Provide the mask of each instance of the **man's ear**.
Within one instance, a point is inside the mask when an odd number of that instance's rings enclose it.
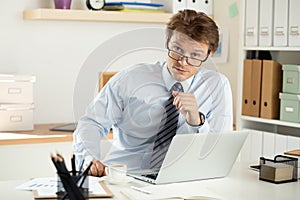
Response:
[[[207,57],[211,57],[212,56],[214,52],[213,53],[210,49],[209,51],[209,56]]]

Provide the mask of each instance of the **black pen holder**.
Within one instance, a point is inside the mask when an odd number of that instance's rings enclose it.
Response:
[[[81,172],[76,171],[75,173],[71,171],[67,174],[63,173],[56,173],[58,174],[57,193],[56,191],[57,197],[58,199],[75,200],[83,200],[88,199],[89,189],[89,184],[88,175],[84,176]]]

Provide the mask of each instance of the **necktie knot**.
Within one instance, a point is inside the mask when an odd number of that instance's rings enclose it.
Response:
[[[183,92],[183,88],[181,83],[177,82],[172,86],[171,91]]]

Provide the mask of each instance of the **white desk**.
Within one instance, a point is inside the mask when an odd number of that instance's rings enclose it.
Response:
[[[300,199],[300,181],[282,184],[275,184],[262,181],[258,180],[258,172],[253,171],[248,168],[248,164],[240,163],[236,163],[234,167],[228,177],[219,179],[214,179],[201,181],[197,181],[182,183],[171,184],[168,186],[168,190],[172,191],[172,187],[180,185],[183,191],[186,188],[195,188],[195,190],[202,188],[205,188],[216,194],[220,196],[225,200],[264,200],[268,199],[277,200],[295,200]],[[32,193],[27,191],[21,191],[15,190],[15,187],[21,184],[27,180],[23,181],[4,181],[0,182],[0,199],[11,200],[16,200],[20,199],[25,200],[32,200],[33,198]],[[129,188],[129,185],[125,186],[121,186],[111,185],[107,184],[115,196],[113,199],[127,199],[119,193],[125,188]],[[153,192],[157,187],[161,186],[152,186]]]

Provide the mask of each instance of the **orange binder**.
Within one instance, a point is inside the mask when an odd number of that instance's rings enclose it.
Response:
[[[244,67],[243,88],[243,94],[242,111],[242,115],[246,115],[250,116],[259,117],[260,115],[261,90],[262,68],[262,60],[252,59],[245,59],[244,62]]]
[[[273,119],[279,119],[280,111],[280,103],[279,94],[282,88],[282,78],[283,74],[282,70],[282,66],[281,64],[271,60],[263,60],[262,84],[261,93],[261,105],[260,109],[261,115],[262,118]]]

